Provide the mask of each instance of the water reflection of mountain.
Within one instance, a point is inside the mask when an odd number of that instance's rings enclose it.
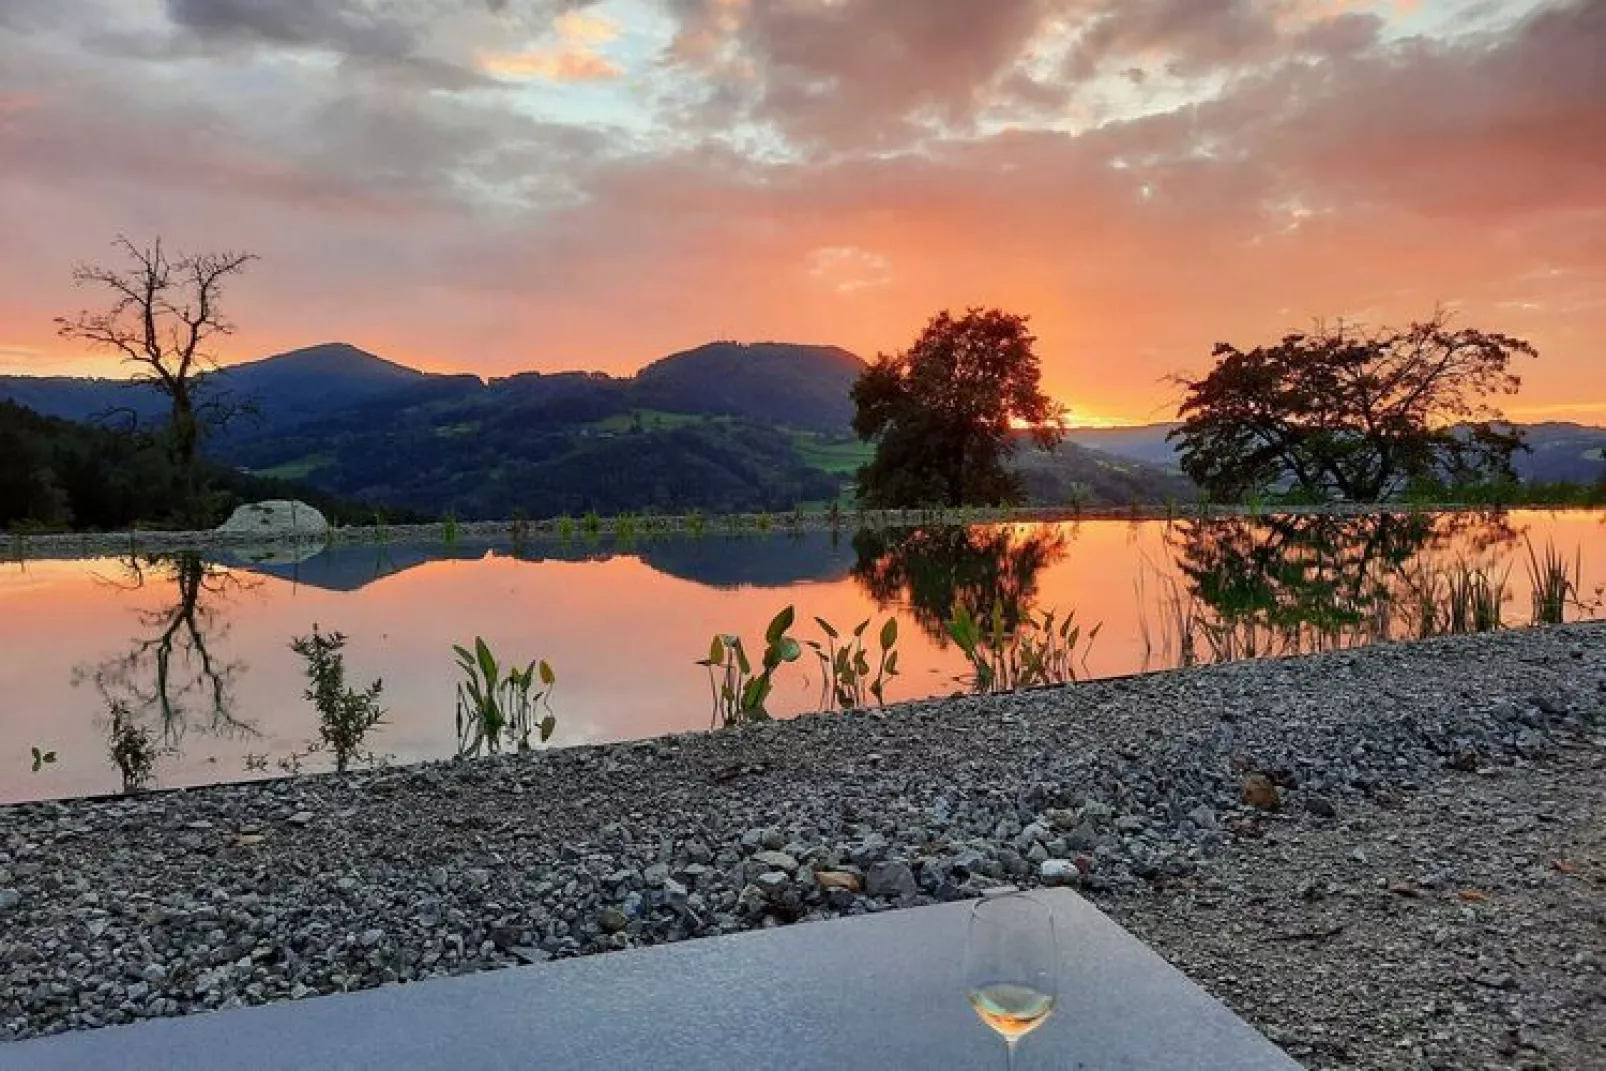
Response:
[[[240,551],[219,552],[219,563],[298,584],[334,591],[356,591],[374,582],[438,560],[478,560],[491,552],[529,562],[549,560],[573,562],[624,555],[634,556],[661,573],[710,587],[784,587],[799,582],[836,580],[849,574],[854,558],[853,548],[845,540],[835,544],[827,531],[784,535],[653,539],[618,548],[610,541],[533,542],[515,551],[511,546],[462,545],[450,548],[439,543],[351,544],[321,548],[297,561],[294,554]]]
[[[448,548],[439,544],[351,544],[326,547],[301,560],[284,560],[284,555],[276,553],[261,557],[248,551],[222,551],[215,556],[220,563],[297,584],[333,591],[355,591],[376,581],[434,561],[445,560],[472,560],[482,558],[488,549],[483,546]]]
[[[764,536],[724,537],[660,540],[638,546],[634,551],[648,566],[668,575],[716,588],[754,587],[779,588],[802,582],[821,582],[841,579],[849,574],[856,558],[850,539],[834,539],[826,530]]]

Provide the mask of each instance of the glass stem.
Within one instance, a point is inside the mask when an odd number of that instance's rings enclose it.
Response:
[[[1015,1059],[1017,1039],[1010,1038],[1006,1040],[1006,1071],[1014,1071],[1015,1067]]]

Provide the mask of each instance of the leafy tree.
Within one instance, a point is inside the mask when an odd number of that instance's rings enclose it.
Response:
[[[82,264],[73,273],[75,284],[109,290],[110,306],[100,312],[85,310],[70,318],[56,318],[60,336],[117,353],[133,372],[131,382],[152,385],[170,401],[169,446],[183,477],[191,510],[197,509],[196,468],[204,427],[223,423],[231,413],[221,398],[204,398],[200,389],[207,376],[217,368],[216,357],[208,347],[213,339],[232,333],[233,325],[224,317],[220,304],[225,282],[255,258],[241,251],[181,256],[166,253],[159,238],[149,247],[139,248],[124,236],[114,243],[131,261],[125,270]]]
[[[1040,389],[1040,364],[1026,318],[999,310],[971,309],[957,319],[945,310],[932,319],[907,353],[880,356],[853,384],[854,428],[862,440],[878,439],[875,456],[858,474],[860,500],[875,508],[1004,503],[1024,497],[1020,479],[1003,465],[1016,449],[1015,425],[1027,424],[1032,438],[1045,449],[1057,444],[1062,436],[1058,421],[1062,410]]]
[[[1292,486],[1311,496],[1374,502],[1397,493],[1412,479],[1442,477],[1454,482],[1511,474],[1511,455],[1521,447],[1520,432],[1499,423],[1499,413],[1485,401],[1490,395],[1515,393],[1521,382],[1509,367],[1516,356],[1537,356],[1533,345],[1511,336],[1453,327],[1443,311],[1406,328],[1369,332],[1346,325],[1286,336],[1279,343],[1245,352],[1225,343],[1215,347],[1216,366],[1204,379],[1183,382],[1182,426],[1170,435],[1181,442],[1182,465],[1187,474],[1216,497],[1229,500],[1270,488]]]

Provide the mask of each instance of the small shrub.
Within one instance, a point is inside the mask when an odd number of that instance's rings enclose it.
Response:
[[[514,513],[509,532],[512,549],[515,556],[522,555],[525,551],[530,533],[530,523],[522,509],[517,509]]]
[[[593,510],[586,513],[583,518],[582,525],[584,532],[588,539],[595,539],[601,534],[602,522],[599,514]]]
[[[572,539],[575,533],[575,523],[572,518],[565,514],[557,519],[556,525],[557,533],[562,541],[567,542]]]
[[[131,794],[144,790],[148,786],[153,776],[159,750],[147,729],[136,722],[127,703],[120,700],[111,700],[107,706],[110,719],[108,733],[110,758],[120,772],[124,793]]]
[[[455,513],[448,512],[442,521],[442,536],[444,544],[449,548],[457,546],[460,536],[460,526]]]
[[[313,634],[294,639],[290,647],[306,661],[305,671],[310,683],[304,695],[316,708],[319,718],[319,741],[310,747],[311,752],[327,751],[333,754],[338,772],[346,772],[353,758],[372,762],[374,757],[363,749],[367,734],[383,722],[385,712],[378,702],[383,683],[377,679],[361,691],[347,687],[343,657],[346,637],[341,633],[322,634],[315,624]]]

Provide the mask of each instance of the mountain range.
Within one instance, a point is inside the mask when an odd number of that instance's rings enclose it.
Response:
[[[301,482],[323,492],[403,510],[468,519],[649,510],[776,511],[838,499],[871,450],[852,435],[850,387],[865,366],[857,356],[835,346],[717,342],[655,361],[629,377],[590,372],[524,373],[493,379],[415,370],[344,343],[330,343],[224,368],[208,379],[209,397],[249,403],[250,411],[207,440],[210,459],[258,476]],[[1176,472],[1070,444],[1051,454],[1024,449],[1019,464],[1035,502],[1122,504],[1188,496],[1192,489]],[[165,400],[155,389],[115,380],[0,376],[0,397],[50,416],[87,423],[118,418],[154,424],[165,418]]]
[[[656,360],[631,377],[591,372],[524,373],[498,378],[420,371],[343,343],[327,343],[221,369],[208,380],[211,397],[249,403],[250,411],[207,440],[210,459],[252,475],[303,483],[321,492],[402,510],[467,519],[652,510],[776,511],[838,499],[871,450],[852,435],[850,387],[865,363],[837,346],[717,342]],[[1167,436],[1175,424],[1073,429],[1052,454],[1025,448],[1015,461],[1034,503],[1118,505],[1193,497]],[[152,388],[109,379],[0,376],[0,397],[49,416],[90,423],[120,416],[151,424],[165,418],[165,399]],[[1532,450],[1517,461],[1527,479],[1592,481],[1599,476],[1606,430],[1567,424],[1541,424],[1527,428]]]
[[[1512,462],[1520,479],[1532,483],[1593,483],[1606,475],[1606,429],[1564,421],[1513,425],[1522,432],[1527,449],[1516,453]],[[1181,425],[1173,422],[1108,428],[1072,428],[1067,431],[1066,441],[1106,453],[1171,470],[1179,466],[1179,452],[1167,436]]]

